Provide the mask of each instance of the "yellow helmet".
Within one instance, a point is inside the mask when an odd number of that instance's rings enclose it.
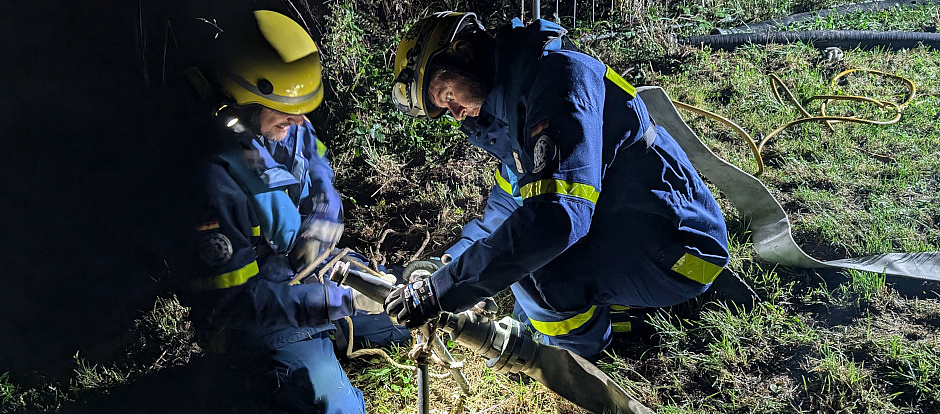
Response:
[[[217,77],[223,91],[239,105],[258,104],[287,114],[302,114],[312,111],[323,101],[323,90],[319,51],[313,39],[298,23],[283,14],[266,10],[257,10],[252,13],[252,23],[233,28],[231,32],[223,32],[223,63],[217,67]]]
[[[465,13],[446,11],[436,13],[420,20],[413,25],[401,41],[397,50],[394,70],[396,78],[393,86],[392,97],[399,110],[412,117],[425,117],[436,118],[445,111],[428,102],[427,87],[430,80],[429,63],[452,42],[457,34],[469,25],[473,25],[480,30],[484,29],[474,13]]]

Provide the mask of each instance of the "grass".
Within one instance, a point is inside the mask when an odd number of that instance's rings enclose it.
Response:
[[[840,123],[831,131],[817,122],[788,127],[767,144],[762,155],[768,168],[760,178],[788,212],[798,244],[819,260],[884,253],[940,250],[940,133],[937,125],[940,52],[923,47],[898,53],[881,49],[845,51],[842,61],[830,61],[809,45],[749,45],[728,53],[676,47],[669,39],[832,6],[831,1],[712,1],[618,2],[610,14],[599,8],[594,20],[582,1],[576,26],[568,23],[574,36],[614,31],[617,35],[580,44],[639,85],[662,85],[672,98],[727,116],[757,138],[801,116],[795,107],[772,97],[770,75],[775,73],[812,114],[820,110],[815,95],[840,93],[896,99],[905,91],[896,83],[871,74],[855,74],[835,87],[830,80],[843,69],[862,68],[892,72],[911,80],[919,90],[896,124],[883,126]],[[928,292],[915,298],[885,275],[848,270],[794,269],[764,261],[753,252],[747,221],[715,190],[726,215],[733,258],[730,267],[749,282],[763,302],[747,310],[709,295],[685,304],[650,314],[651,337],[621,337],[597,365],[645,404],[662,413],[932,413],[940,411],[940,309],[935,286],[920,287]],[[401,263],[419,252],[428,256],[448,245],[459,233],[459,226],[481,212],[495,164],[487,155],[463,142],[453,118],[417,122],[396,112],[389,98],[391,56],[403,28],[430,10],[474,8],[491,26],[518,12],[518,2],[418,1],[406,6],[396,2],[333,1],[322,7],[326,12],[307,19],[321,29],[328,86],[326,104],[312,116],[331,151],[338,187],[348,200],[346,243],[385,263]],[[34,378],[27,374],[0,371],[0,412],[56,411],[71,403],[187,364],[202,352],[194,344],[185,309],[168,295],[143,312],[124,354],[107,363],[92,363],[75,354],[71,378]],[[452,378],[432,378],[432,409],[438,412],[582,412],[538,383],[522,383],[486,368],[483,359],[457,347],[453,349],[476,393],[462,398]],[[343,361],[351,381],[364,391],[370,413],[414,413],[417,390],[411,374],[376,358]],[[867,29],[874,30],[921,30],[938,25],[938,6],[924,6],[817,19],[786,27],[795,30]],[[748,172],[757,169],[753,156],[738,136],[713,120],[683,113],[690,126],[715,153]],[[399,363],[408,363],[405,348],[388,352]],[[320,10],[302,2],[300,10]]]

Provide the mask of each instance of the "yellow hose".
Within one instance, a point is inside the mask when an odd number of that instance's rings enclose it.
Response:
[[[784,104],[788,102],[797,108],[803,117],[787,123],[773,130],[757,142],[741,127],[729,119],[709,111],[675,100],[671,101],[676,107],[699,114],[723,123],[739,134],[746,141],[754,156],[757,163],[757,170],[754,175],[759,176],[764,172],[765,168],[761,153],[765,144],[773,137],[790,126],[808,122],[821,122],[834,132],[832,123],[841,122],[850,122],[866,124],[885,125],[897,123],[901,118],[901,110],[913,100],[917,92],[915,84],[910,80],[901,76],[881,71],[866,69],[850,69],[837,74],[831,81],[831,86],[836,86],[841,78],[853,72],[865,72],[879,75],[900,81],[908,88],[907,98],[901,103],[889,102],[867,97],[850,95],[820,95],[812,97],[808,101],[821,100],[819,116],[813,116],[803,107],[779,77],[774,74],[770,74],[772,91],[777,100]],[[827,104],[836,101],[852,101],[872,104],[883,110],[892,110],[896,113],[890,120],[884,121],[848,116],[836,116],[826,115],[825,108]],[[783,89],[784,99],[778,89]],[[928,94],[933,97],[937,94]]]

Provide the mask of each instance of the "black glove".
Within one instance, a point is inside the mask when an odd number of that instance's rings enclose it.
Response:
[[[403,325],[409,329],[414,329],[424,325],[439,315],[441,311],[440,305],[431,285],[428,280],[421,280],[416,282],[404,285],[400,285],[385,299],[385,310],[396,324]]]

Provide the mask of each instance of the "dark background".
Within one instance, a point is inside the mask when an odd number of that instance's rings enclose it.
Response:
[[[0,372],[12,372],[14,381],[25,384],[43,377],[56,377],[70,373],[75,353],[93,363],[114,357],[116,339],[125,334],[142,310],[150,309],[157,294],[164,291],[191,225],[197,194],[194,181],[207,150],[207,112],[179,82],[177,71],[186,59],[183,49],[173,45],[183,38],[169,36],[165,22],[171,13],[198,13],[187,5],[174,1],[72,2],[53,3],[5,0],[0,7],[0,124],[2,128],[0,175],[0,235],[3,239],[0,270]]]

